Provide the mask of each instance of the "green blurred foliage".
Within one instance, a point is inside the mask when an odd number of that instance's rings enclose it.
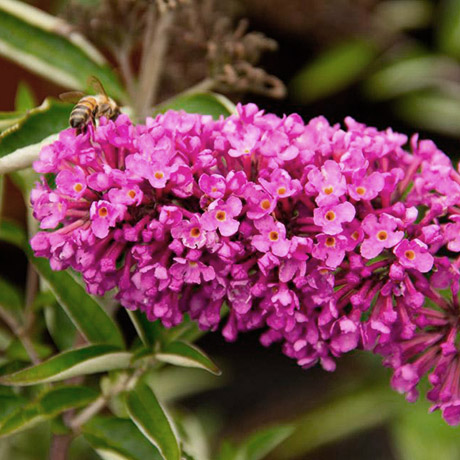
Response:
[[[460,0],[384,0],[376,3],[371,13],[369,27],[348,42],[340,42],[323,51],[305,66],[292,80],[290,86],[292,97],[306,103],[332,97],[352,85],[362,91],[362,95],[371,103],[385,103],[391,107],[398,118],[418,128],[458,138],[460,134]]]

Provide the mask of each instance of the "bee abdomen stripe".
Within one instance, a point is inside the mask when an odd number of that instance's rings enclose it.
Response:
[[[71,113],[73,117],[74,116],[80,114],[85,115],[89,113],[91,113],[91,111],[88,107],[82,106],[76,106],[72,111]]]

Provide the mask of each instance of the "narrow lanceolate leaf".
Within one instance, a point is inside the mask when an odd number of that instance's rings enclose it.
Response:
[[[153,322],[148,320],[145,314],[138,310],[135,311],[127,310],[129,316],[140,338],[144,345],[148,347],[152,347],[155,343],[161,340],[161,333],[160,326],[158,321]]]
[[[137,428],[131,420],[113,417],[95,417],[82,427],[82,431],[86,439],[104,460],[162,460],[162,457],[157,448],[148,441]]]
[[[11,392],[4,391],[4,388],[10,388],[8,387],[0,387],[1,391],[0,392],[0,427],[3,425],[4,421],[8,419],[12,414],[22,407],[27,403],[27,399],[22,396],[16,394],[11,391]]]
[[[170,343],[164,346],[161,351],[155,354],[155,358],[160,361],[179,366],[190,367],[194,367],[204,369],[216,375],[220,375],[221,371],[207,355],[197,347],[187,343],[178,341]]]
[[[37,103],[33,92],[31,88],[24,82],[20,82],[17,89],[15,99],[15,110],[24,112],[33,108],[36,107]]]
[[[124,92],[118,80],[99,52],[79,34],[74,31],[67,23],[38,9],[15,0],[0,0],[0,54],[33,72],[64,87],[81,90],[85,89],[88,77],[93,74],[99,78],[110,95],[118,99],[124,98]]]
[[[179,96],[159,106],[159,110],[162,112],[172,109],[173,110],[183,110],[190,113],[197,113],[205,115],[210,115],[216,119],[221,115],[228,116],[235,112],[235,107],[233,103],[223,95],[212,93],[195,93]]]
[[[395,111],[399,117],[420,128],[433,131],[452,136],[457,137],[460,132],[460,101],[457,99],[438,91],[428,91],[414,93],[401,98],[395,104]]]
[[[205,333],[201,330],[195,321],[192,321],[188,315],[185,315],[181,323],[175,327],[169,328],[164,327],[161,323],[157,321],[159,335],[161,342],[165,344],[171,342],[180,340],[182,341],[193,342]]]
[[[348,42],[342,43],[325,52],[312,62],[307,64],[294,78],[291,84],[291,89],[296,98],[304,102],[308,102],[330,96],[340,91],[357,80],[370,64],[377,54],[377,50],[375,46],[368,41],[360,40],[353,40]]]
[[[22,118],[26,115],[23,111],[15,111],[13,112],[0,112],[0,134],[6,129],[15,124]]]
[[[434,87],[442,88],[447,86],[450,81],[454,81],[460,77],[460,67],[454,59],[440,55],[418,54],[415,56],[410,56],[404,59],[398,59],[384,68],[374,73],[365,83],[364,88],[368,97],[372,99],[381,100],[395,98],[408,93]]]
[[[35,401],[17,408],[8,417],[4,418],[0,426],[0,437],[7,436],[30,427],[40,422],[54,417],[62,412],[67,410],[84,406],[93,401],[98,395],[97,391],[88,387],[78,386],[66,386],[51,390],[39,396]]]
[[[456,58],[460,58],[460,0],[443,0],[440,4],[440,13],[438,16],[437,29],[436,27],[439,48],[446,54],[450,55]]]
[[[245,460],[262,460],[276,447],[284,441],[287,437],[293,433],[294,428],[290,426],[282,425],[280,426],[276,426],[260,430],[250,436],[242,445],[240,449],[242,456]]]
[[[2,219],[0,223],[0,240],[19,247],[23,248],[26,242],[26,237],[24,229],[15,223],[4,219]]]
[[[0,134],[0,157],[3,157],[20,149],[24,149],[39,144],[45,139],[52,135],[56,134],[69,126],[68,121],[72,105],[60,102],[50,98],[46,98],[40,106],[31,109],[26,113],[14,124]],[[31,161],[28,163],[25,167],[31,165]],[[33,159],[39,157],[37,153]]]
[[[121,351],[116,347],[108,345],[93,345],[64,352],[56,355],[46,361],[31,367],[0,377],[0,385],[13,385],[24,386],[63,380],[78,375],[90,374],[100,372],[104,372],[109,370],[125,368],[129,366],[132,355],[127,352]]]
[[[44,307],[44,315],[47,328],[57,347],[61,351],[72,348],[75,340],[76,331],[75,327],[67,315],[59,305],[54,300]]]
[[[92,343],[103,343],[123,347],[124,343],[122,335],[116,324],[97,301],[86,292],[84,288],[66,271],[54,271],[50,268],[48,259],[34,257],[30,248],[27,248],[27,254],[29,259],[39,273],[48,283],[51,290],[62,307],[80,332]]]
[[[135,388],[126,395],[126,404],[128,412],[132,420],[138,428],[149,441],[159,449],[165,460],[180,460],[181,456],[179,445],[174,433],[170,422],[168,418],[152,390],[145,383],[138,383]]]
[[[23,305],[23,299],[18,289],[4,279],[0,277],[0,307],[5,308],[10,311],[19,312]]]

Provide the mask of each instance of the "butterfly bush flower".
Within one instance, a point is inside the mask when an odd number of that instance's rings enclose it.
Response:
[[[179,324],[186,313],[204,329],[217,329],[224,304],[229,307],[222,331],[227,340],[235,340],[239,332],[260,329],[263,345],[280,342],[284,353],[306,368],[319,363],[327,370],[334,371],[338,357],[357,348],[379,352],[394,371],[392,386],[412,400],[416,399],[418,383],[426,374],[432,387],[427,397],[450,424],[460,424],[460,349],[457,338],[459,325],[460,177],[449,160],[432,142],[413,137],[406,148],[408,138],[389,129],[382,131],[347,118],[344,129],[319,116],[305,124],[297,114],[279,117],[251,105],[238,105],[234,115],[216,120],[208,116],[170,111],[135,127],[124,114],[115,121],[101,120],[99,126],[77,136],[72,128],[61,133],[57,142],[43,148],[34,169],[56,175],[55,186],[43,178],[31,194],[32,207],[42,229],[30,242],[36,255],[49,258],[53,270],[72,268],[81,273],[90,293],[101,295],[111,289],[124,307],[144,312],[151,321],[160,320],[168,327]]]

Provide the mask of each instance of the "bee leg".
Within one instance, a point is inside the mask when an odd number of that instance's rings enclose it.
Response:
[[[110,120],[114,120],[113,121],[117,119],[117,118],[121,113],[120,109],[118,108],[120,107],[116,107],[116,108],[117,109],[113,110],[111,117],[110,115]]]

